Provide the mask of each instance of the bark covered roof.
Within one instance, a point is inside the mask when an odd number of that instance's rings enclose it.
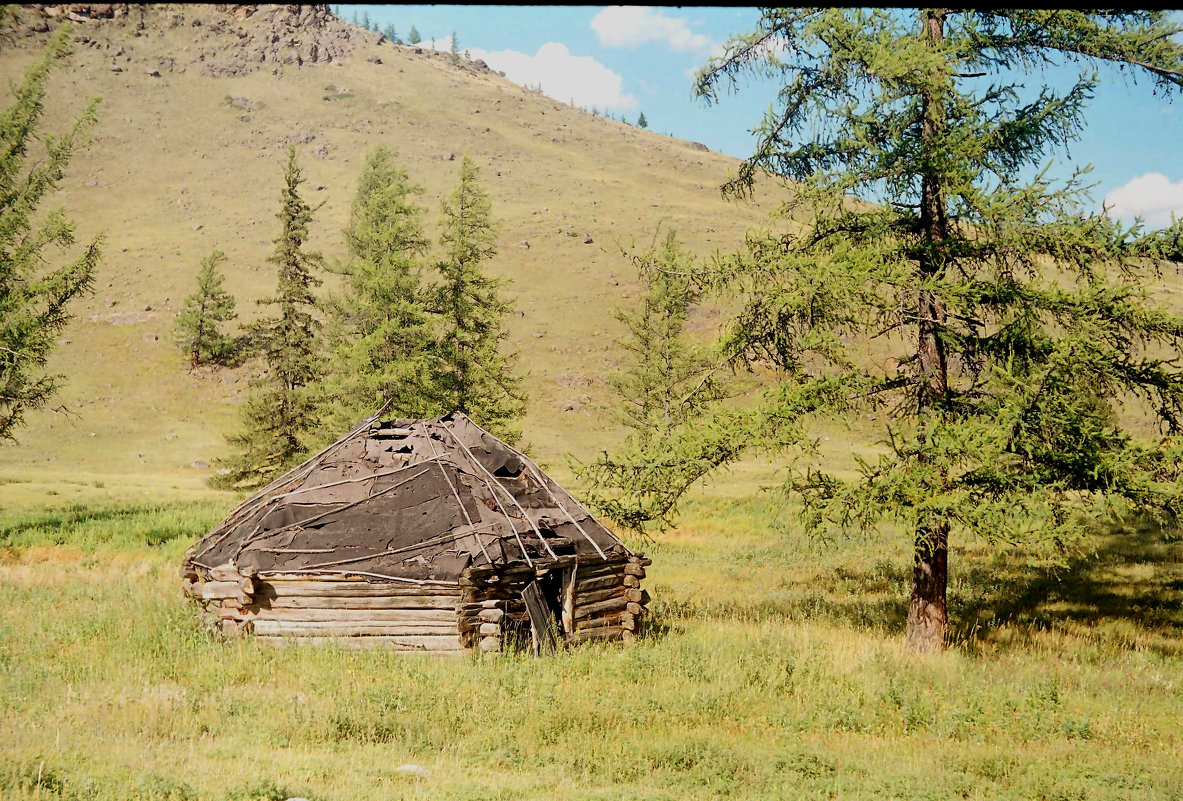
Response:
[[[398,580],[456,581],[465,567],[551,560],[557,556],[623,556],[629,550],[579,503],[523,455],[457,412],[438,419],[369,421],[242,503],[199,543],[190,559],[195,567],[207,569],[229,562],[260,572],[343,573]]]

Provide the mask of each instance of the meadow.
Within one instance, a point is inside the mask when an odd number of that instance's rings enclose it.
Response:
[[[653,559],[645,584],[653,598],[647,632],[629,647],[588,645],[538,660],[522,654],[441,659],[315,647],[269,649],[204,633],[176,578],[183,552],[238,500],[206,486],[257,366],[190,374],[172,342],[173,321],[205,254],[222,248],[244,323],[274,286],[271,254],[282,157],[289,141],[299,140],[309,196],[318,206],[311,244],[336,260],[364,152],[377,143],[395,146],[424,193],[429,231],[463,152],[479,160],[503,227],[491,272],[507,278],[516,312],[509,342],[527,376],[526,445],[548,471],[567,484],[563,453],[589,458],[624,435],[606,413],[614,400],[603,376],[620,362],[614,307],[637,299],[636,276],[618,250],[673,228],[699,254],[733,250],[788,194],[771,185],[748,204],[724,201],[717,190],[739,162],[696,144],[593,116],[442,55],[360,41],[352,58],[303,69],[215,78],[204,72],[204,53],[238,37],[215,29],[215,7],[147,8],[149,26],[95,25],[51,84],[46,130],[60,131],[92,93],[104,96],[94,141],[74,159],[58,194],[85,239],[106,230],[107,258],[49,366],[69,378],[57,400],[68,413],[33,415],[17,444],[0,447],[0,799],[159,799],[594,799],[1183,799],[1183,540],[1133,521],[1095,532],[1079,551],[1054,557],[955,539],[950,564],[951,646],[940,655],[916,657],[902,647],[911,558],[908,538],[890,527],[824,543],[804,536],[782,499],[760,488],[774,481],[768,465],[746,461],[691,496],[676,530],[635,546]],[[874,448],[866,420],[818,428],[824,463],[842,475]],[[18,77],[40,48],[20,41],[0,58],[0,76]],[[1172,309],[1183,303],[1183,275],[1167,271],[1154,290]],[[725,308],[698,308],[689,327],[703,337],[725,320]]]
[[[740,472],[692,498],[679,528],[642,547],[654,560],[646,583],[655,600],[647,634],[633,646],[583,646],[543,660],[520,654],[442,659],[317,647],[261,648],[248,641],[222,641],[202,631],[175,574],[186,546],[219,518],[234,498],[175,481],[73,479],[45,492],[11,478],[0,487],[0,626],[0,797],[28,799],[231,799],[509,798],[1175,799],[1183,797],[1183,543],[1137,525],[1096,534],[1087,551],[1054,565],[964,542],[955,548],[950,595],[956,630],[948,652],[923,659],[903,652],[902,633],[910,575],[906,539],[889,530],[826,544],[803,538],[775,494],[758,492],[752,474]]]

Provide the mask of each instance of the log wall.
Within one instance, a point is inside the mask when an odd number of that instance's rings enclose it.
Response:
[[[457,586],[345,580],[338,576],[323,579],[304,576],[231,577],[229,565],[211,572],[208,580],[186,576],[185,591],[201,604],[208,625],[226,634],[253,632],[261,642],[277,644],[294,641],[320,643],[332,642],[350,647],[383,646],[396,650],[430,652],[460,652],[463,647],[459,636],[457,610],[462,594]]]
[[[489,653],[499,652],[515,642],[529,642],[529,619],[521,592],[534,578],[534,568],[522,565],[498,570],[487,567],[466,569],[460,578],[461,600],[458,609],[458,625],[461,642],[465,648],[473,648]]]
[[[574,644],[591,641],[633,641],[640,629],[649,599],[648,593],[640,587],[640,580],[645,577],[645,567],[652,562],[639,553],[621,561],[598,564],[591,562],[576,566],[573,601],[570,608],[571,624],[565,627],[567,642]]]
[[[206,624],[223,634],[254,633],[259,641],[274,644],[297,642],[333,642],[350,647],[381,646],[403,651],[457,653],[467,648],[496,653],[514,644],[530,646],[530,620],[521,592],[544,570],[563,574],[563,608],[560,625],[564,640],[571,645],[591,641],[632,641],[641,629],[650,595],[639,586],[651,561],[639,554],[607,561],[595,560],[531,567],[519,564],[497,569],[487,567],[466,569],[457,585],[411,584],[301,575],[245,575],[229,564],[215,568],[204,578],[190,568],[182,568],[185,592],[201,606]]]

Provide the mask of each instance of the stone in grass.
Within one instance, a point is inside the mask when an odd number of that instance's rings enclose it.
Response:
[[[431,775],[429,770],[421,766],[410,764],[406,764],[396,768],[396,772],[417,777],[418,778],[427,778]]]

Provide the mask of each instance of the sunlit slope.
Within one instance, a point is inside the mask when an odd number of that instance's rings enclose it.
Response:
[[[674,228],[700,252],[739,245],[746,229],[764,223],[778,198],[766,191],[758,203],[725,202],[717,191],[736,161],[685,142],[583,113],[464,62],[455,67],[446,55],[367,40],[336,62],[214,79],[191,60],[194,34],[220,12],[189,7],[185,24],[162,25],[152,14],[138,37],[129,21],[75,24],[91,43],[77,45],[71,64],[50,84],[47,131],[61,130],[91,94],[104,98],[93,143],[73,161],[57,198],[77,221],[80,239],[105,231],[106,253],[93,297],[83,303],[51,365],[70,379],[58,399],[69,415],[34,413],[17,446],[0,449],[2,471],[172,472],[194,476],[226,450],[222,435],[234,426],[250,369],[191,377],[171,343],[172,320],[193,283],[201,257],[216,247],[228,253],[228,283],[245,318],[259,313],[253,301],[271,291],[275,273],[265,261],[277,230],[276,213],[285,143],[296,141],[309,199],[318,204],[311,242],[331,259],[342,255],[341,232],[366,149],[382,142],[396,149],[423,193],[433,230],[440,198],[452,188],[460,154],[468,151],[479,163],[503,226],[492,271],[511,279],[512,341],[530,375],[526,438],[545,459],[570,451],[588,453],[618,433],[593,409],[607,398],[602,375],[615,363],[613,306],[636,293],[631,266],[616,253],[616,241],[648,243],[657,227]],[[23,39],[0,53],[0,76],[15,79],[38,52],[36,39]],[[173,57],[177,72],[158,68]]]

